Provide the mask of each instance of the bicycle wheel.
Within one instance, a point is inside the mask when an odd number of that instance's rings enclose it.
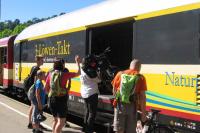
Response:
[[[150,133],[174,133],[174,131],[168,127],[166,126],[157,126],[153,128],[149,131],[147,132]]]

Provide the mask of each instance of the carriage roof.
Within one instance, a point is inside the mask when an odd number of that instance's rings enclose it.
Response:
[[[16,37],[16,35],[12,35],[14,36],[11,36],[3,38],[0,39],[0,47],[7,47],[9,43],[9,41],[15,37]]]
[[[197,6],[199,6],[195,8],[200,8],[200,0],[108,0],[103,2],[75,11],[47,20],[30,26],[23,30],[17,37],[15,41],[16,42],[32,38],[42,38],[48,35],[53,33],[57,34],[62,31],[69,31],[69,32],[86,29],[86,27],[88,27],[101,23],[113,21],[118,20],[122,20],[126,18],[136,19],[140,15],[157,11],[161,11],[167,9],[173,8],[181,6],[193,4],[190,6],[191,10],[194,3]]]

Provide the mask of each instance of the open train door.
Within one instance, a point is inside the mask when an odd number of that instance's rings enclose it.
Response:
[[[98,55],[102,53],[105,49],[109,47],[111,51],[107,54],[107,57],[110,62],[112,67],[117,67],[118,70],[124,69],[128,68],[133,55],[133,25],[134,21],[130,20],[132,21],[121,22],[121,23],[105,25],[94,27],[92,27],[88,28],[88,36],[87,41],[88,39],[87,47],[88,47],[86,52],[89,54],[93,54]],[[112,124],[113,120],[113,109],[112,102],[114,98],[112,94],[112,87],[106,87],[111,85],[112,84],[108,83],[112,81],[105,82],[109,84],[111,84],[110,85],[101,84],[99,87],[100,94],[98,97],[99,102],[98,103],[98,110],[97,114],[96,121],[98,121],[102,124],[108,126],[108,130],[109,130]]]
[[[1,44],[0,47],[0,86],[2,89],[3,83],[3,61],[4,63],[3,59],[4,60],[3,54],[4,56],[4,48],[1,47]]]
[[[7,48],[7,44],[5,43],[5,39],[1,39],[0,42],[0,88],[3,88],[3,81],[4,77],[3,79],[4,75],[4,69],[6,66],[6,62]]]

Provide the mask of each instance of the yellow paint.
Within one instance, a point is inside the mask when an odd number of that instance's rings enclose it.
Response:
[[[164,74],[145,74],[145,77],[147,82],[147,86],[148,90],[152,91],[153,92],[160,93],[158,94],[164,95],[181,100],[191,102],[196,103],[196,91],[195,87],[185,87],[169,85],[165,85],[166,81],[166,75]],[[190,76],[189,74],[189,77],[193,77],[195,76]]]
[[[31,70],[31,69],[33,65],[34,67],[35,63],[22,63],[22,70],[21,79],[23,83],[23,80],[27,77]],[[81,87],[80,81],[74,80],[72,77],[71,83],[71,87],[70,91],[71,91],[75,92],[80,93],[80,85]],[[48,72],[50,68],[52,68],[52,63],[47,63],[50,64],[51,64],[51,65],[47,65],[45,64],[41,67],[41,71],[42,70],[46,72]],[[74,63],[70,64],[72,65],[68,64],[68,66],[74,66]],[[73,72],[76,70],[71,70],[69,71]]]
[[[150,18],[164,15],[176,13],[186,11],[198,9],[200,8],[200,3],[194,3],[196,4],[192,4],[176,7],[163,10],[157,11],[152,12],[139,15],[134,17],[135,20],[140,20]]]

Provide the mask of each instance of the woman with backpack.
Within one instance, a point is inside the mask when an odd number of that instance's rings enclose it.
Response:
[[[67,72],[63,71],[63,63],[62,59],[56,59],[54,62],[53,69],[48,75],[46,81],[45,89],[48,94],[49,100],[49,104],[50,110],[54,118],[53,123],[53,133],[61,133],[61,132],[66,120],[67,110],[67,105],[66,103],[67,99],[68,91],[66,87],[66,84],[69,79],[72,78],[76,77],[80,75],[80,57],[76,55],[75,60],[76,62],[78,67],[78,71],[76,73],[72,72]]]

